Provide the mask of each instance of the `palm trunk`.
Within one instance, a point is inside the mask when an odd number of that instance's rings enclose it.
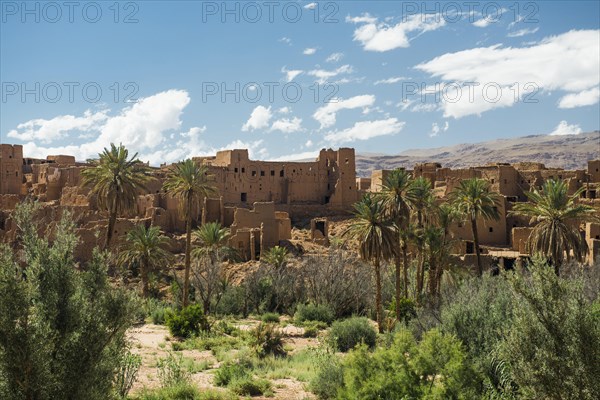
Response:
[[[376,288],[376,315],[379,332],[383,334],[383,317],[382,302],[381,275],[379,258],[376,257],[375,260]]]
[[[404,282],[404,297],[408,299],[408,284],[409,286],[408,277],[408,272],[409,264],[408,266],[407,248],[406,244],[403,244],[402,247],[403,266]]]
[[[184,286],[183,289],[183,307],[188,306],[189,302],[189,283],[190,277],[191,255],[191,240],[192,210],[192,202],[190,196],[188,196],[187,200],[186,227],[186,236],[185,259]]]
[[[472,217],[471,220],[472,231],[473,235],[473,239],[476,255],[478,271],[478,275],[481,276],[483,275],[483,270],[481,262],[478,234],[477,227],[476,218]]]
[[[116,200],[115,200],[112,205],[109,216],[108,223],[104,245],[103,250],[107,250],[111,242],[113,234],[114,228],[116,222],[118,209],[117,208],[117,204]]]
[[[148,275],[148,261],[145,257],[141,260],[140,267],[140,273],[142,282],[142,286],[143,296],[144,298],[148,297],[149,290]]]

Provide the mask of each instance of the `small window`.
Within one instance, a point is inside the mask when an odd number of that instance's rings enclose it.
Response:
[[[253,177],[257,176],[257,171],[252,171],[251,174]]]
[[[349,164],[349,160],[347,157],[345,160],[345,164]]]
[[[280,177],[284,177],[284,170],[280,170],[280,174],[279,175]]]
[[[241,193],[241,202],[247,202],[247,193]]]
[[[235,174],[236,173],[238,172],[238,168],[236,166],[234,169]]]
[[[242,174],[243,173],[245,173],[245,169],[243,166],[241,169]]]
[[[273,170],[271,170],[270,173],[271,176],[274,176],[275,175],[275,171]]]
[[[491,183],[494,184],[495,182],[495,180],[493,179],[491,179]]]
[[[260,171],[260,176],[265,176],[265,172],[264,171]]]
[[[493,227],[489,227],[489,232],[492,233],[493,233]]]

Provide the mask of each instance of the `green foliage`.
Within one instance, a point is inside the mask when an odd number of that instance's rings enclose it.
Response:
[[[239,395],[246,396],[259,396],[263,395],[272,396],[271,386],[272,388],[271,382],[265,379],[257,379],[250,377],[246,377],[234,380],[230,383],[229,387],[232,392]]]
[[[417,343],[409,331],[401,330],[395,334],[393,342],[390,347],[379,347],[372,353],[368,352],[366,346],[362,345],[355,350],[343,361],[344,371],[344,386],[338,389],[338,399],[403,399],[408,398],[431,399],[473,399],[472,374],[466,356],[459,341],[452,336],[443,334],[437,330],[427,332],[420,343]]]
[[[209,331],[209,326],[208,321],[204,314],[201,306],[197,304],[193,304],[178,311],[169,312],[167,313],[165,322],[170,331],[173,336],[187,338],[198,334],[202,331]]]
[[[215,385],[220,386],[228,386],[232,381],[237,380],[243,379],[251,376],[252,364],[246,360],[242,360],[239,362],[234,362],[224,363],[221,367],[216,370],[214,377],[214,381]]]
[[[593,308],[583,296],[583,283],[580,279],[568,280],[557,277],[553,271],[538,260],[528,267],[532,274],[516,274],[510,278],[511,286],[519,298],[519,307],[516,308],[514,321],[501,348],[500,355],[509,363],[513,378],[520,389],[521,395],[526,398],[547,399],[563,399],[567,398],[588,399],[600,399],[600,327],[600,320],[593,312]]]
[[[319,321],[327,324],[327,325],[331,324],[334,319],[334,314],[332,309],[326,305],[322,305],[308,304],[306,305],[299,305],[294,316],[296,323],[301,324],[307,321]]]
[[[246,292],[243,287],[230,285],[225,288],[220,301],[215,308],[215,312],[217,315],[240,316],[247,316],[246,296]]]
[[[266,312],[268,313],[264,313],[261,317],[261,321],[265,323],[279,323],[280,319],[280,317],[278,313]]]
[[[308,338],[314,338],[318,336],[319,329],[314,325],[305,325],[304,328],[303,337]]]
[[[120,398],[126,398],[135,381],[142,362],[141,356],[130,353],[125,353],[122,357],[119,370],[118,370],[114,380],[114,388],[116,395]]]
[[[181,354],[174,354],[169,351],[167,357],[160,359],[157,364],[158,370],[158,376],[161,383],[162,387],[168,387],[188,383],[190,379],[190,374],[187,368],[185,367],[183,357]]]
[[[286,248],[278,246],[275,246],[270,249],[262,256],[262,260],[268,264],[278,269],[285,267],[289,258],[289,254]]]
[[[127,350],[124,332],[131,326],[136,306],[127,292],[111,287],[107,279],[108,255],[95,250],[90,262],[78,271],[73,255],[77,239],[69,213],[65,211],[56,228],[53,244],[38,235],[38,227],[35,222],[37,206],[30,203],[20,204],[13,214],[18,230],[18,239],[21,249],[17,251],[4,245],[0,246],[0,339],[0,398],[15,399],[57,399],[69,394],[70,398],[85,399],[105,399],[112,391],[115,374],[120,367],[122,356]]]
[[[335,354],[327,349],[319,348],[315,350],[314,365],[317,371],[316,374],[310,382],[309,386],[309,390],[316,395],[319,399],[326,400],[335,398],[337,394],[338,388],[342,388],[344,384],[344,374],[341,361]]]
[[[345,352],[353,348],[358,344],[362,343],[371,348],[375,346],[377,335],[375,330],[367,318],[363,317],[353,317],[348,319],[334,322],[328,334],[327,341],[332,347],[340,351]]]
[[[275,324],[263,323],[259,323],[251,333],[251,346],[260,358],[270,355],[281,356],[285,355],[286,353],[283,347],[283,335]]]
[[[416,305],[415,300],[406,298],[401,298],[398,306],[399,310],[400,320],[407,326],[412,319],[417,317]],[[395,316],[397,307],[395,299],[391,302],[390,310]]]
[[[237,399],[237,396],[226,392],[216,390],[206,389],[198,390],[196,387],[189,383],[182,383],[173,386],[152,390],[144,390],[139,397],[135,397],[136,400],[232,400]]]

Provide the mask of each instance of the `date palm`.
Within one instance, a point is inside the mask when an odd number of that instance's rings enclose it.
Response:
[[[527,241],[528,252],[540,254],[548,260],[554,267],[555,273],[559,274],[561,265],[565,259],[570,260],[571,256],[580,262],[584,260],[588,250],[587,244],[579,231],[579,223],[598,221],[598,217],[593,207],[577,203],[577,199],[585,188],[580,189],[569,197],[567,184],[561,180],[549,180],[544,183],[541,192],[536,189],[530,192],[526,192],[529,202],[515,204],[510,214],[530,218],[530,224],[535,225]]]
[[[407,232],[410,216],[410,208],[413,200],[410,189],[413,181],[411,175],[403,169],[396,169],[391,171],[384,181],[380,193],[378,197],[382,203],[385,212],[388,218],[392,220],[396,227],[395,233],[396,237],[395,243],[396,247],[395,264],[395,295],[396,305],[400,304],[401,283],[400,270],[401,263],[403,267],[404,297],[408,299],[408,270],[407,247]],[[396,307],[396,316],[399,321],[401,317],[401,311],[400,307]]]
[[[128,232],[126,239],[119,254],[118,260],[120,265],[129,265],[136,264],[139,266],[143,289],[143,296],[147,297],[149,291],[148,278],[149,271],[160,268],[173,259],[172,255],[167,249],[169,242],[169,238],[161,234],[159,228],[155,226],[147,228],[142,224],[136,226]]]
[[[212,261],[219,259],[229,259],[234,261],[238,259],[238,253],[236,249],[228,245],[230,235],[230,231],[228,228],[224,228],[217,222],[209,222],[201,226],[195,231],[192,233],[199,245],[193,249],[191,254],[193,258],[200,259],[207,256]]]
[[[477,224],[477,219],[481,218],[485,220],[497,220],[501,217],[498,212],[498,207],[500,203],[500,196],[496,193],[491,191],[489,183],[486,180],[477,178],[462,180],[458,186],[450,193],[449,198],[456,209],[466,218],[470,221],[477,261],[478,273],[481,277],[483,270],[481,262]]]
[[[435,204],[430,180],[423,177],[419,177],[414,179],[408,191],[414,216],[412,217],[416,220],[414,229],[412,231],[412,236],[418,248],[418,258],[416,278],[416,291],[417,297],[421,294],[424,286],[425,247],[425,224],[431,217],[431,207]]]
[[[82,170],[82,185],[91,189],[90,193],[96,196],[99,208],[108,212],[109,217],[103,249],[107,249],[111,242],[116,221],[119,213],[131,210],[136,202],[136,197],[139,192],[145,190],[145,184],[152,179],[150,172],[150,168],[137,159],[137,153],[130,158],[128,151],[123,145],[115,146],[112,142],[109,149],[105,148],[97,160],[90,160],[91,167]]]
[[[285,247],[275,246],[263,255],[262,259],[268,264],[272,266],[277,270],[279,270],[286,266],[289,257],[289,253]]]
[[[354,216],[352,221],[348,228],[343,232],[343,236],[353,239],[358,241],[358,252],[360,257],[367,262],[372,262],[375,270],[376,284],[376,312],[379,331],[383,333],[383,316],[381,286],[381,263],[391,259],[395,256],[396,244],[396,233],[392,222],[386,217],[383,204],[373,196],[366,195],[362,200],[354,204]]]
[[[189,283],[191,259],[191,244],[193,212],[194,208],[200,204],[201,199],[218,193],[213,181],[213,176],[209,175],[207,166],[200,166],[191,159],[187,159],[176,164],[168,171],[166,179],[162,186],[165,192],[175,198],[179,199],[180,212],[184,218],[186,230],[185,263],[185,270],[183,290],[183,307],[187,306],[189,302]]]

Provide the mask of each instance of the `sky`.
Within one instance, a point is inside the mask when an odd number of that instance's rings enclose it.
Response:
[[[211,154],[223,149],[248,148],[253,159],[284,160],[314,158],[321,148],[354,147],[358,152],[396,154],[408,149],[436,147],[537,134],[566,135],[600,129],[600,1],[451,2],[369,1],[125,1],[0,1],[0,143],[23,144],[25,157],[45,157],[50,154],[73,154],[80,160],[94,157],[111,143],[121,143],[153,165]]]

